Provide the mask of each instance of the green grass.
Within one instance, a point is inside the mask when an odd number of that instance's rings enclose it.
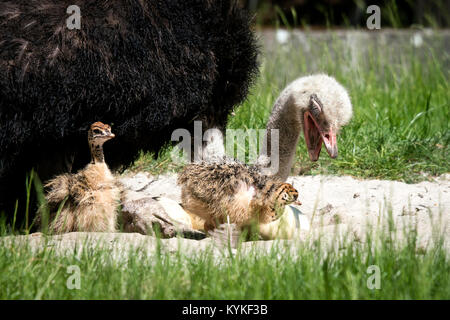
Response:
[[[343,129],[338,139],[339,149],[339,158],[333,161],[324,152],[317,163],[310,162],[303,138],[299,143],[295,165],[291,174],[320,174],[349,175],[365,178],[376,178],[415,182],[450,171],[449,150],[450,89],[448,85],[450,56],[444,49],[445,38],[438,33],[432,35],[433,46],[414,47],[408,37],[387,43],[375,40],[377,36],[372,33],[374,39],[357,48],[336,33],[331,33],[328,40],[312,36],[305,39],[303,43],[294,40],[284,45],[262,46],[260,73],[246,101],[235,109],[235,116],[230,116],[228,128],[237,129],[265,128],[273,103],[283,88],[291,81],[302,75],[322,72],[333,76],[348,89],[354,108],[354,116],[350,124]],[[170,163],[169,147],[155,161],[150,153],[142,156],[131,170],[146,170],[157,174],[169,171],[177,171],[182,167]]]
[[[232,259],[226,254],[219,260],[207,252],[192,256],[185,255],[181,252],[169,253],[156,250],[153,255],[141,257],[139,249],[130,251],[123,259],[113,260],[110,251],[99,249],[79,249],[64,256],[58,255],[53,247],[49,246],[37,253],[33,253],[29,247],[13,245],[0,247],[0,299],[450,299],[450,267],[447,254],[439,241],[425,251],[414,246],[415,233],[410,233],[410,240],[401,245],[385,235],[380,242],[369,240],[366,244],[357,243],[332,249],[316,243],[300,246],[292,251],[282,243],[264,255],[253,252],[244,255],[238,252]],[[67,282],[72,273],[67,268],[74,265],[80,268],[80,289],[68,289]],[[367,270],[372,264],[380,269],[380,289],[370,289],[366,283],[373,274]]]

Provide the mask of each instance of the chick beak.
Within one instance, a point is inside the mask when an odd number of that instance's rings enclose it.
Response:
[[[337,138],[336,133],[332,130],[334,129],[331,129],[327,132],[321,132],[320,134],[326,149],[331,158],[335,159],[338,155],[338,151]]]
[[[311,161],[317,161],[319,157],[322,145],[323,140],[320,133],[320,129],[313,115],[308,111],[304,115],[304,134],[305,140],[310,158]]]
[[[336,132],[331,128],[326,131],[322,129],[312,114],[308,110],[304,115],[304,134],[306,143],[311,161],[317,161],[320,155],[320,152],[322,147],[322,143],[324,144],[327,151],[331,158],[336,158],[338,154],[337,139]]]

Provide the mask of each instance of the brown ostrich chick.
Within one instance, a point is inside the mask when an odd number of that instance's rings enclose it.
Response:
[[[269,222],[276,217],[277,208],[281,209],[288,203],[295,201],[297,193],[291,185],[283,183],[290,174],[295,157],[297,146],[302,130],[311,161],[317,161],[323,145],[332,159],[338,157],[338,147],[337,138],[340,131],[352,118],[352,105],[347,90],[332,77],[324,74],[317,74],[298,78],[290,83],[280,94],[273,106],[266,128],[264,139],[260,153],[255,165],[247,166],[225,155],[224,140],[220,130],[205,137],[206,147],[200,149],[204,162],[188,165],[180,175],[178,181],[182,188],[182,206],[193,216],[208,220],[205,224],[207,229],[225,220],[228,214],[231,221],[240,226],[247,224],[251,219],[256,218],[261,222]]]
[[[95,122],[91,126],[88,132],[88,140],[91,152],[92,161],[86,167],[75,174],[64,174],[57,176],[49,181],[44,187],[48,190],[46,197],[50,215],[49,231],[53,233],[61,233],[77,231],[100,232],[113,232],[116,230],[117,218],[117,214],[116,210],[120,199],[120,192],[115,179],[109,169],[104,159],[103,148],[103,144],[107,141],[115,137],[109,125],[99,122]]]
[[[282,211],[285,205],[296,201],[298,197],[298,192],[292,185],[260,174],[257,168],[240,163],[236,161],[225,163],[195,163],[187,165],[178,177],[178,183],[182,188],[182,206],[189,213],[194,214],[205,220],[204,230],[208,231],[213,229],[220,224],[226,222],[227,218],[239,228],[250,225],[252,222],[267,223],[277,219],[277,213]]]

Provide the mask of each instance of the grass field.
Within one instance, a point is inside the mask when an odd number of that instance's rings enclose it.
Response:
[[[130,251],[124,259],[113,259],[110,251],[85,249],[61,257],[51,245],[38,253],[34,253],[28,248],[21,246],[0,246],[0,299],[448,299],[450,295],[450,266],[447,253],[439,241],[425,250],[415,247],[415,233],[410,231],[408,241],[401,245],[388,236],[374,237],[365,244],[359,243],[346,244],[345,240],[336,241],[336,248],[321,246],[319,242],[299,247],[292,251],[282,245],[274,246],[268,254],[254,251],[244,255],[237,253],[230,257],[226,251],[220,262],[212,254],[207,252],[192,256],[186,255],[182,252],[171,253],[155,251],[154,255],[141,257],[139,249]],[[70,266],[79,267],[79,289],[70,289],[66,283],[75,284]],[[376,273],[373,268],[379,268],[379,280],[373,277]]]
[[[425,250],[416,247],[413,240],[398,245],[385,234],[365,244],[355,243],[336,251],[322,250],[312,247],[300,247],[296,256],[284,253],[282,248],[264,256],[252,255],[229,257],[219,266],[210,254],[194,258],[179,254],[155,253],[153,257],[139,258],[137,252],[130,252],[127,263],[113,260],[107,251],[84,251],[78,259],[74,256],[60,257],[51,248],[37,254],[24,247],[0,247],[0,299],[256,299],[450,299],[450,266],[447,253],[439,241]],[[449,152],[448,148],[450,136],[449,52],[443,49],[448,38],[435,31],[432,38],[433,45],[428,45],[428,37],[422,46],[413,46],[408,35],[403,42],[395,38],[391,42],[383,43],[375,39],[351,46],[351,37],[332,33],[325,39],[318,36],[305,37],[282,44],[262,45],[261,71],[247,99],[230,118],[229,129],[264,128],[273,103],[280,92],[289,82],[302,75],[323,72],[334,76],[348,89],[354,108],[354,118],[339,137],[339,158],[333,161],[324,153],[317,163],[310,162],[302,139],[299,145],[293,174],[346,174],[363,178],[378,178],[415,182],[450,171]],[[156,160],[151,154],[143,154],[130,170],[144,170],[155,174],[179,170],[181,166],[170,163],[169,148],[165,148]],[[82,274],[81,290],[69,290],[66,285],[68,274],[66,270],[69,265],[78,265]],[[367,284],[369,265],[377,265],[381,271],[380,289],[369,289]],[[4,236],[13,232],[10,227],[0,222],[0,231]],[[409,237],[414,240],[414,231]]]
[[[436,32],[428,38],[424,36],[424,42],[419,48],[410,43],[414,33],[400,33],[391,37],[385,36],[386,43],[380,40],[383,34],[367,34],[352,36],[361,38],[361,42],[351,40],[352,34],[333,33],[307,36],[301,41],[296,40],[295,34],[287,44],[274,43],[262,45],[261,71],[246,101],[236,109],[235,116],[230,116],[228,129],[264,129],[273,104],[283,88],[291,81],[303,75],[315,73],[326,73],[333,76],[348,89],[354,108],[354,116],[350,124],[344,128],[338,139],[339,149],[339,158],[333,161],[324,152],[317,163],[311,163],[302,137],[300,141],[292,174],[346,174],[359,177],[398,180],[410,183],[425,180],[428,174],[434,176],[450,171],[449,152],[450,131],[449,127],[450,111],[449,76],[450,54],[445,49],[445,43],[450,38]],[[146,170],[156,174],[169,170],[176,171],[181,167],[170,162],[169,147],[161,153],[156,161],[151,154],[142,155],[132,170]]]

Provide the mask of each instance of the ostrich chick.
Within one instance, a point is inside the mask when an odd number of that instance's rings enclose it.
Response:
[[[256,168],[234,161],[225,164],[209,162],[188,164],[178,177],[178,184],[182,186],[182,206],[188,213],[192,213],[205,220],[204,229],[208,231],[214,229],[217,225],[226,221],[228,216],[231,222],[241,228],[249,225],[253,222],[267,223],[276,220],[278,213],[283,211],[285,205],[297,200],[298,192],[292,185],[260,174]]]
[[[347,90],[333,78],[324,74],[317,74],[296,79],[284,89],[274,103],[270,117],[266,127],[266,131],[260,154],[255,165],[249,166],[241,164],[236,160],[226,156],[222,135],[208,130],[209,136],[205,134],[207,145],[201,151],[205,162],[187,166],[180,176],[178,181],[182,188],[182,205],[192,215],[220,220],[229,213],[231,219],[241,225],[247,223],[249,218],[258,215],[261,222],[273,219],[272,213],[277,210],[270,209],[274,206],[282,207],[297,197],[290,185],[281,183],[289,176],[294,161],[298,143],[302,130],[311,161],[317,161],[323,144],[331,158],[336,158],[338,154],[337,136],[341,128],[349,122],[352,116],[352,106]],[[272,142],[272,134],[275,134]]]
[[[91,126],[88,132],[88,140],[91,152],[92,161],[86,167],[75,174],[64,174],[57,176],[49,181],[45,186],[48,191],[46,198],[50,214],[49,232],[60,233],[78,231],[101,232],[113,232],[116,230],[117,218],[116,210],[120,199],[120,192],[113,176],[104,160],[103,148],[103,144],[116,136],[111,131],[111,126],[98,122],[94,122]]]

